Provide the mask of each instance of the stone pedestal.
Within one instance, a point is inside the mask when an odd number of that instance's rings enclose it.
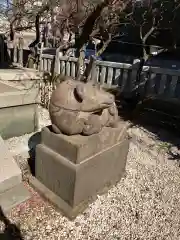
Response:
[[[32,184],[46,197],[59,207],[68,217],[72,218],[74,217],[87,206],[88,201],[107,185],[114,183],[120,179],[125,169],[127,155],[129,147],[129,140],[127,134],[127,129],[128,125],[121,121],[118,128],[105,128],[98,134],[90,136],[84,136],[78,135],[72,136],[68,136],[61,134],[55,134],[51,131],[51,127],[42,129],[42,135],[41,144],[38,145],[36,149],[35,174],[35,178],[32,178]]]
[[[38,95],[38,89],[23,90],[16,87],[13,87],[7,84],[0,82],[0,134],[4,140],[12,137],[19,136],[36,131],[38,128],[38,118],[37,107],[39,102]]]
[[[28,191],[24,186],[22,182],[22,176],[20,168],[18,166],[8,150],[2,138],[0,136],[0,150],[1,154],[0,163],[0,205],[2,209],[2,210],[6,212],[10,210],[18,204],[26,200],[30,197],[30,195]]]

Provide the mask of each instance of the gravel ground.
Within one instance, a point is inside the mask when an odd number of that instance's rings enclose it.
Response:
[[[169,145],[163,143],[152,134],[142,128],[136,127],[129,130],[134,139],[130,145],[127,161],[126,175],[117,185],[113,187],[104,195],[98,196],[97,200],[90,205],[83,214],[79,215],[74,221],[70,221],[43,199],[25,182],[27,186],[32,193],[32,197],[29,200],[12,210],[8,217],[15,224],[19,225],[25,240],[39,240],[43,239],[54,240],[77,239],[108,240],[149,240],[180,240],[180,171],[178,159],[170,162],[166,147],[169,149]],[[18,141],[27,142],[22,139],[29,138],[30,134],[21,138],[6,141],[10,150],[13,152]],[[41,122],[45,123],[48,118],[46,111],[41,112]],[[18,164],[26,161],[23,157],[18,157]]]

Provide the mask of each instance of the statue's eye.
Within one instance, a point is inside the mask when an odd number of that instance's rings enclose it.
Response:
[[[77,102],[82,103],[83,101],[83,100],[79,95],[77,92],[77,89],[75,87],[74,92],[74,96]]]
[[[96,115],[101,116],[103,111],[104,110],[100,110],[100,111],[93,113]]]

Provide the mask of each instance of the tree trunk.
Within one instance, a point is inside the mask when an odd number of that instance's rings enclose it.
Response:
[[[77,65],[77,79],[78,81],[82,81],[84,80],[83,75],[83,74],[85,70],[85,57],[86,45],[84,44],[81,48],[79,52],[80,52],[79,55]]]
[[[102,10],[112,1],[110,0],[105,0],[101,3],[99,3],[92,13],[87,18],[81,33],[79,37],[77,38],[75,43],[75,47],[77,50],[78,61],[77,66],[77,80],[81,81],[84,80],[84,75],[82,71],[85,65],[84,60],[85,62],[85,45],[88,41],[91,34],[93,30],[94,25],[97,19],[101,14]],[[77,0],[78,3],[79,0]]]
[[[31,51],[31,52],[28,57],[28,61],[27,66],[30,66],[32,69],[32,66],[35,65],[33,64],[38,62],[37,56],[38,57],[37,53],[37,49],[36,45],[40,42],[40,20],[39,22],[40,18],[40,15],[38,15],[36,16],[35,25],[36,33],[36,37],[35,41],[32,42],[29,46],[29,47]]]
[[[14,34],[15,36],[14,31],[13,23],[10,23],[10,41],[13,41],[14,39]]]

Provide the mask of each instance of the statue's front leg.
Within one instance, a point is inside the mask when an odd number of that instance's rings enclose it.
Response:
[[[52,129],[54,133],[59,134],[61,133],[60,129],[54,124],[52,124]]]
[[[89,116],[87,120],[86,122],[85,120],[83,131],[82,130],[83,135],[91,135],[97,133],[99,133],[102,129],[102,125],[100,119],[101,118],[97,115],[93,114]]]
[[[116,105],[115,103],[108,109],[109,113],[109,124],[108,122],[109,127],[115,128],[118,127],[119,118],[118,114],[118,110]]]

